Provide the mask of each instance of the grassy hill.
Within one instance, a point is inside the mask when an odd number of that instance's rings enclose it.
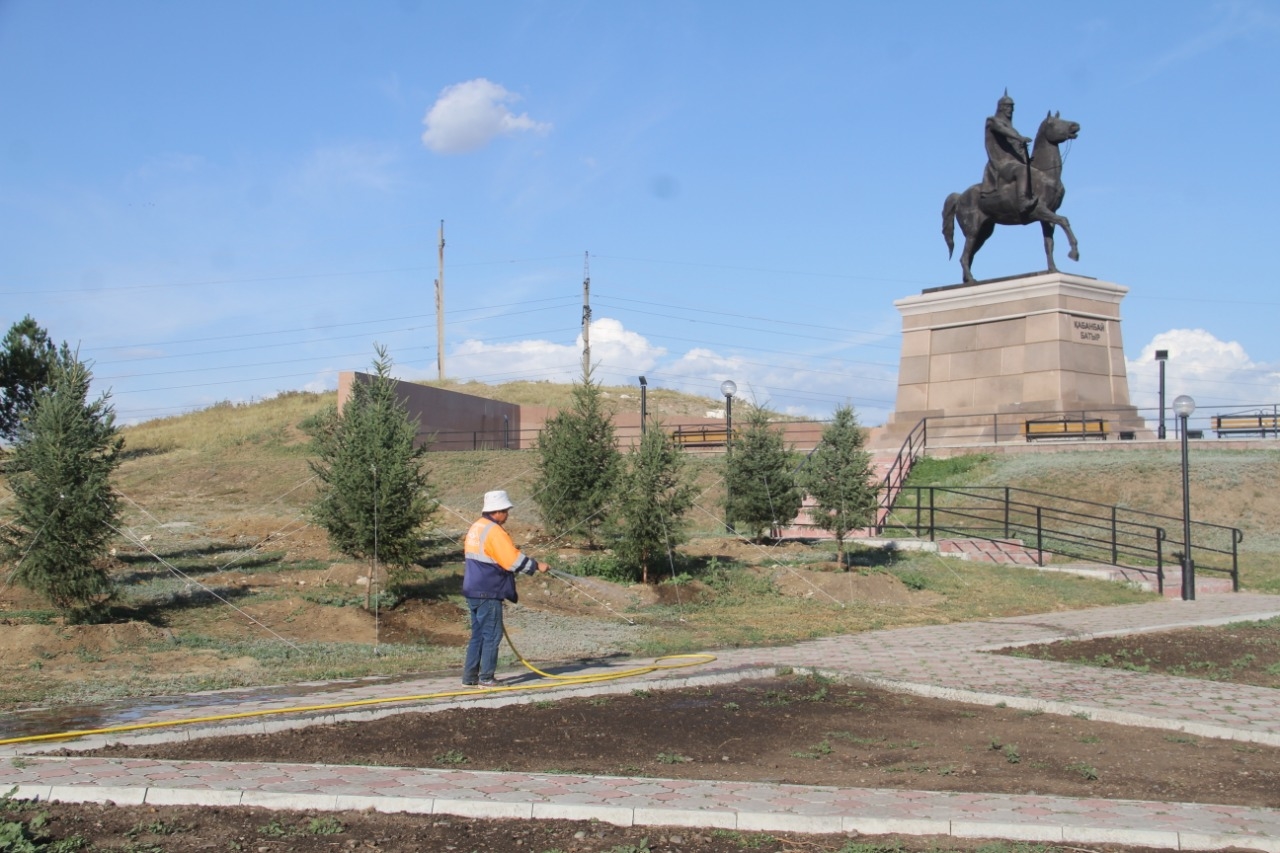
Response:
[[[512,532],[537,556],[569,569],[602,559],[542,533],[529,493],[535,474],[535,454],[515,451],[429,453],[427,465],[441,503],[425,565],[398,580],[376,573],[378,612],[363,609],[370,567],[335,554],[304,512],[314,493],[307,436],[300,426],[336,400],[333,394],[294,393],[251,405],[227,405],[125,428],[126,456],[115,482],[124,499],[127,536],[118,541],[112,564],[122,591],[115,625],[62,626],[46,603],[11,585],[0,588],[0,708],[330,678],[396,674],[457,666],[467,629],[459,592],[459,535],[476,515],[484,490],[506,488],[517,503]],[[720,506],[721,455],[690,456],[700,495],[690,518],[693,538],[669,566],[670,583],[640,591],[607,585],[611,608],[546,582],[522,592],[522,602],[553,622],[557,643],[589,625],[623,627],[612,650],[642,654],[773,643],[891,626],[925,624],[1147,600],[1150,594],[1079,576],[941,559],[935,555],[859,552],[853,573],[833,573],[834,545],[824,543],[758,547],[724,536]],[[1057,448],[1025,455],[978,455],[922,462],[917,482],[1016,486],[1178,516],[1181,504],[1179,455],[1172,441],[1167,449],[1072,452]],[[1191,481],[1194,517],[1242,528],[1241,579],[1246,589],[1280,594],[1280,502],[1271,485],[1280,479],[1280,451],[1228,451],[1206,441],[1193,447]],[[518,402],[566,402],[571,386],[518,382],[510,386],[454,388]],[[704,412],[716,402],[665,392],[650,395],[650,410],[671,415]],[[607,388],[620,405],[636,389]]]
[[[312,497],[307,440],[299,425],[336,400],[333,394],[294,393],[250,405],[221,405],[189,415],[147,422],[124,430],[127,458],[119,475],[119,489],[137,505],[162,521],[182,521],[268,508],[271,515],[298,513]],[[1019,487],[1172,516],[1181,515],[1180,457],[1175,441],[1162,449],[1073,452],[1056,447],[1041,453],[966,456],[950,460],[926,460],[915,476],[917,482]],[[1190,478],[1193,518],[1245,530],[1243,550],[1254,558],[1280,552],[1280,500],[1272,485],[1280,479],[1280,447],[1275,450],[1228,450],[1208,442],[1192,444]],[[490,488],[506,488],[520,501],[533,478],[534,455],[509,451],[430,454],[429,469],[442,501],[468,518],[481,494]],[[444,383],[442,387],[513,402],[560,406],[569,403],[570,384],[518,382],[491,387],[473,383]],[[649,394],[650,411],[666,417],[704,413],[717,402],[668,390]],[[692,460],[707,491],[703,528],[712,529],[719,495],[713,489],[720,459],[713,457]],[[620,405],[630,407],[636,389],[623,386],[603,389]]]
[[[223,404],[191,414],[151,421],[123,429],[127,455],[116,482],[134,508],[163,523],[194,522],[257,510],[272,518],[298,515],[314,495],[311,472],[308,466],[308,438],[300,425],[336,402],[336,394],[289,393],[266,401],[244,405]],[[433,453],[427,458],[430,475],[444,508],[441,523],[450,528],[468,524],[485,490],[507,488],[515,501],[522,501],[534,476],[533,454],[508,451],[478,451],[465,453]],[[429,385],[514,403],[559,407],[570,405],[572,385],[543,382],[517,382],[493,387],[476,383],[433,382]],[[717,405],[715,401],[668,390],[654,390],[648,394],[648,412],[661,419],[703,414]],[[603,386],[606,399],[619,407],[638,408],[637,389],[620,386]],[[521,508],[524,521],[537,520],[531,503]],[[693,460],[702,480],[704,476],[708,463]]]

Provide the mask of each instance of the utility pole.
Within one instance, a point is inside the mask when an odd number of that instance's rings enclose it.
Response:
[[[444,326],[444,250],[445,246],[444,231],[444,219],[440,223],[438,245],[438,276],[435,282],[435,293],[437,320],[438,378],[442,382],[445,378],[445,349]]]
[[[589,332],[591,317],[591,310],[589,300],[590,279],[589,272],[589,252],[584,252],[583,310],[582,315],[583,355],[583,377],[585,382],[590,373],[590,349]]]

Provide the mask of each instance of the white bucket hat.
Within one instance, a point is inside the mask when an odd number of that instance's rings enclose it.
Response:
[[[496,490],[485,493],[482,513],[488,513],[511,509],[514,505],[505,490]]]

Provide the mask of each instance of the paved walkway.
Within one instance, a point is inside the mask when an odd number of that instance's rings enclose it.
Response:
[[[40,755],[52,746],[0,746],[0,792],[18,786],[17,796],[117,803],[239,805],[321,810],[364,809],[487,817],[595,819],[623,825],[663,825],[761,831],[892,833],[990,837],[1070,844],[1118,843],[1177,849],[1249,848],[1280,853],[1280,791],[1275,808],[805,786],[772,784],[421,769],[60,757]],[[909,629],[887,630],[769,649],[729,650],[706,666],[641,675],[656,688],[732,680],[785,665],[862,678],[916,693],[1060,713],[1086,713],[1093,719],[1161,727],[1202,735],[1280,746],[1280,691],[982,654],[983,650],[1022,644],[1222,623],[1280,615],[1280,597],[1242,594]],[[187,725],[112,738],[124,742],[168,740],[383,716],[424,706],[422,701],[338,711],[290,711],[299,706],[410,696],[458,689],[454,679],[411,682],[317,686],[302,697],[229,692],[194,698],[195,704],[152,712],[138,707],[122,713],[131,722],[149,722],[261,710],[283,710],[283,714],[216,725]],[[528,692],[502,691],[431,701],[432,708],[529,701]],[[631,691],[638,680],[554,689],[577,694]],[[98,736],[77,741],[86,748],[106,742]]]

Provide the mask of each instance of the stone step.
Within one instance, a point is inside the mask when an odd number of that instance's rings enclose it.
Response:
[[[1040,571],[1063,572],[1099,579],[1125,583],[1155,593],[1159,585],[1155,574],[1124,567],[1092,562],[1060,564],[1048,563]],[[1233,589],[1230,577],[1216,573],[1198,572],[1196,576],[1196,596],[1232,593]],[[1167,599],[1181,599],[1181,569],[1176,566],[1166,566],[1164,574],[1163,597]],[[939,548],[943,554],[969,553],[963,550]],[[1027,564],[1019,559],[1015,561],[1007,560],[992,560],[1001,563]],[[1027,550],[1027,554],[1034,556],[1034,550]],[[981,555],[968,559],[984,559]]]
[[[829,539],[833,537],[814,523],[812,511],[816,504],[811,496],[806,495],[797,516],[778,531],[780,538],[800,538]],[[871,451],[871,468],[874,482],[881,483],[897,457],[897,451]],[[869,528],[849,533],[851,538],[863,538],[875,535],[874,530]],[[877,525],[884,521],[885,512],[878,511],[876,521]]]
[[[1037,552],[1024,546],[1020,540],[955,539],[938,540],[939,553],[946,555],[960,555],[967,559],[1000,564],[1031,566],[1037,566],[1039,561]]]

